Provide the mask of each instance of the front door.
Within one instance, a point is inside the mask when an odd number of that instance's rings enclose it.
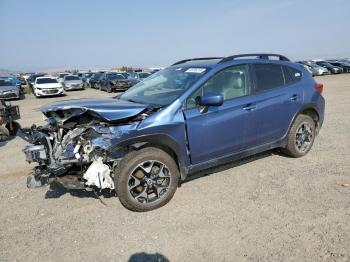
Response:
[[[186,120],[187,132],[191,157],[192,164],[196,164],[201,163],[221,157],[230,155],[250,147],[255,143],[256,129],[254,122],[254,106],[251,102],[250,92],[251,88],[250,71],[248,65],[240,65],[227,68],[221,71],[215,75],[193,94],[187,99],[187,107],[184,113]],[[220,93],[224,97],[224,102],[222,106],[211,106],[204,110],[195,103],[195,98],[209,92]]]

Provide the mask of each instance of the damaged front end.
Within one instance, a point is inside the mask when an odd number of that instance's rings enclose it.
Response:
[[[69,189],[83,189],[89,187],[113,190],[114,186],[113,179],[114,175],[113,171],[116,164],[127,152],[126,148],[112,148],[113,145],[122,137],[137,129],[138,123],[147,116],[147,107],[144,105],[130,105],[124,104],[117,106],[113,109],[108,107],[108,103],[106,101],[104,109],[90,101],[79,101],[78,105],[68,106],[64,105],[54,104],[41,108],[46,118],[47,124],[43,126],[38,127],[34,125],[30,128],[26,129],[22,129],[20,136],[29,143],[23,150],[26,157],[26,161],[30,163],[34,162],[38,164],[34,169],[33,174],[27,178],[27,186],[31,188],[41,186],[54,181]]]

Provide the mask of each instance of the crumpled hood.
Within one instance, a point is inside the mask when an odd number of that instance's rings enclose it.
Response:
[[[96,116],[97,115],[106,121],[115,121],[132,117],[137,115],[143,112],[147,108],[147,104],[140,104],[118,99],[108,98],[104,99],[78,99],[68,100],[57,102],[52,103],[42,106],[41,111],[47,116],[54,112],[69,112],[68,116],[63,117],[67,120],[71,117],[84,114],[85,112],[89,112]]]

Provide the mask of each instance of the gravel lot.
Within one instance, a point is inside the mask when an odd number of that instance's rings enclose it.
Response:
[[[311,151],[306,157],[298,159],[287,158],[275,152],[265,153],[240,162],[226,165],[197,175],[178,189],[172,201],[163,208],[147,213],[133,213],[122,207],[117,198],[105,198],[106,207],[90,193],[70,192],[66,193],[46,187],[32,190],[26,189],[26,176],[33,166],[26,164],[21,150],[25,143],[18,138],[0,145],[0,261],[122,261],[350,261],[350,90],[350,74],[316,78],[325,85],[326,110],[325,123]],[[13,104],[19,104],[22,115],[21,124],[26,127],[33,123],[39,124],[43,122],[39,107],[43,104],[60,99],[88,97],[103,97],[111,95],[95,90],[70,92],[65,98],[34,99],[32,95]]]

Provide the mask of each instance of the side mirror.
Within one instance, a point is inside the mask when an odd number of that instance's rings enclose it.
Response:
[[[211,93],[206,93],[201,96],[197,97],[198,101],[196,102],[201,106],[220,106],[222,105],[224,100],[222,95],[218,93],[213,93],[209,92]]]

